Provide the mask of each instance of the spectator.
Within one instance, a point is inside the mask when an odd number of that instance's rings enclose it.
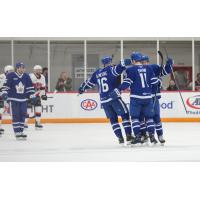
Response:
[[[69,77],[68,77],[66,72],[63,72],[61,73],[56,85],[56,91],[59,92],[63,92],[72,90],[72,79]]]
[[[46,91],[48,91],[48,68],[46,67],[45,66],[42,70],[42,74],[44,75],[45,79],[46,87]]]
[[[172,80],[170,80],[169,83],[169,85],[166,90],[170,91],[174,91],[178,89],[177,88],[174,81]]]
[[[195,82],[195,89],[196,91],[200,91],[200,73],[198,73],[197,76],[197,80]]]

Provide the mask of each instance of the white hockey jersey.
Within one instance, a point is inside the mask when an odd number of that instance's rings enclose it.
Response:
[[[42,73],[40,77],[38,77],[33,73],[29,74],[29,75],[31,79],[36,92],[36,95],[43,96],[41,95],[45,95],[45,90],[46,86],[44,74],[43,76]]]
[[[0,87],[1,89],[6,81],[6,76],[3,72],[3,74],[0,74]]]

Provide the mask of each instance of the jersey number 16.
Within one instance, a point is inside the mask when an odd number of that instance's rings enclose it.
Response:
[[[108,78],[104,77],[100,79],[98,79],[99,88],[100,92],[107,92],[109,89],[109,87],[107,83],[107,79]]]

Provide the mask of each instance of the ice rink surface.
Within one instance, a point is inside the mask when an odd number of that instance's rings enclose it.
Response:
[[[5,133],[0,139],[0,161],[71,161],[76,162],[89,161],[94,162],[98,161],[102,162],[115,161],[200,161],[200,127],[199,123],[164,123],[163,125],[165,132],[166,143],[164,147],[159,145],[153,146],[123,147],[119,146],[118,142],[112,132],[110,124],[102,123],[104,124],[44,124],[44,129],[42,130],[36,131],[33,125],[29,125],[29,129],[25,132],[29,135],[27,141],[16,141],[11,125],[4,125]]]

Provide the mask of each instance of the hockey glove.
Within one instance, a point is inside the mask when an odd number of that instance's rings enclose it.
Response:
[[[8,99],[8,93],[7,92],[3,92],[1,96],[2,100],[5,101]]]
[[[113,100],[120,98],[121,96],[119,89],[115,88],[109,95],[111,99],[112,97],[112,101]]]
[[[35,105],[37,102],[37,98],[35,94],[31,94],[33,95],[29,95],[31,96],[29,97],[32,105]]]
[[[174,63],[174,60],[171,58],[167,58],[166,65],[171,65],[171,67]]]
[[[46,95],[42,95],[41,98],[43,100],[47,100],[47,96]]]
[[[1,97],[3,101],[6,101],[8,97],[8,96],[7,92],[2,92]]]
[[[83,88],[81,87],[83,86],[81,86],[78,91],[80,93],[78,94],[83,94],[84,92]]]

